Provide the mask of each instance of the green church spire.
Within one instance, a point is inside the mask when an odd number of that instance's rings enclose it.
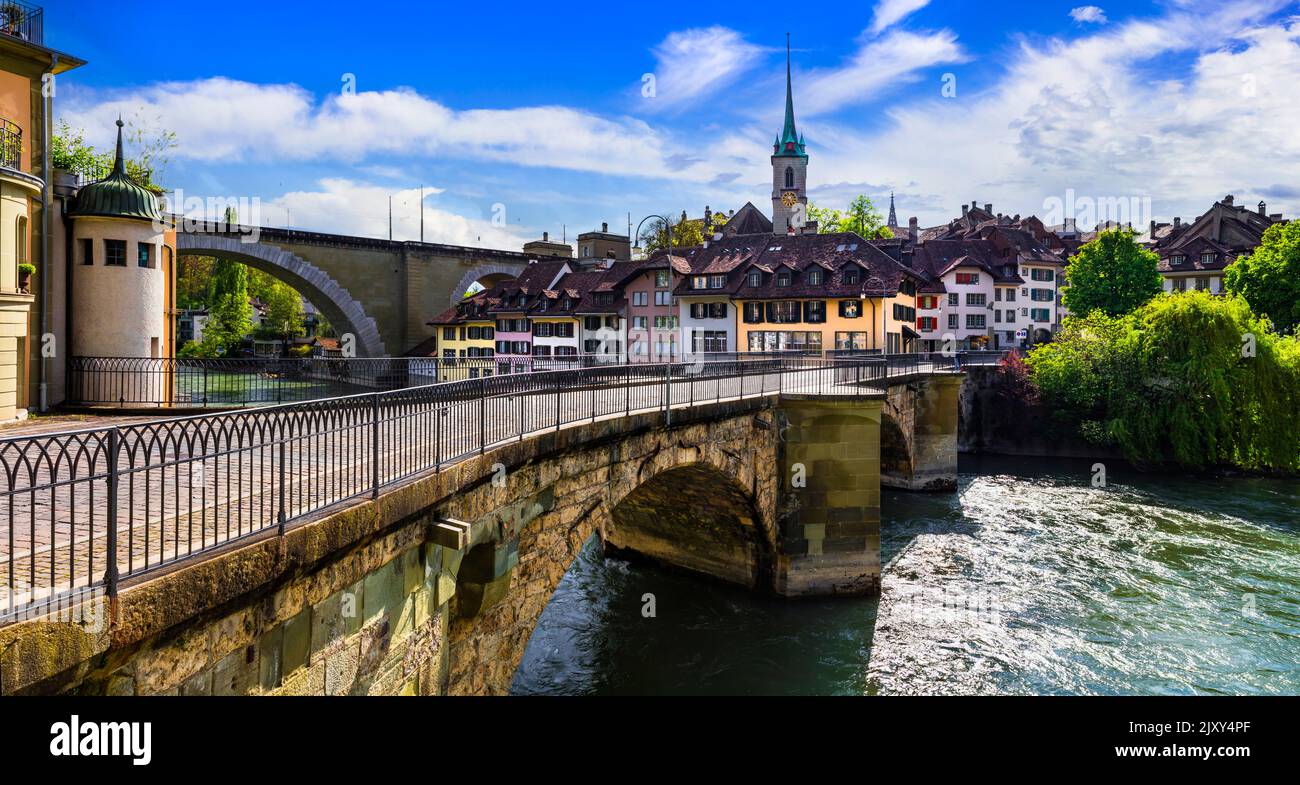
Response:
[[[783,131],[774,148],[774,155],[785,157],[798,157],[806,155],[802,137],[797,132],[794,117],[789,33],[787,33],[787,84],[784,126]]]

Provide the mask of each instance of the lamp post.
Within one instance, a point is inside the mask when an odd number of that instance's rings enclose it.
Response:
[[[642,250],[639,244],[639,239],[641,230],[645,222],[651,219],[657,219],[663,222],[666,234],[669,277],[671,291],[672,276],[671,253],[673,245],[672,234],[672,226],[670,220],[663,216],[655,214],[649,214],[638,223],[634,236],[638,244],[633,247],[634,254],[640,254]],[[668,313],[669,319],[671,322],[671,298],[669,298]],[[650,332],[652,337],[654,334],[653,328]]]

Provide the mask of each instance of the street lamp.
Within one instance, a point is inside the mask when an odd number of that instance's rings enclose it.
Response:
[[[672,276],[671,253],[673,245],[671,222],[666,217],[655,214],[649,214],[638,223],[634,236],[637,243],[633,248],[634,255],[639,255],[643,252],[639,244],[640,232],[645,222],[651,219],[659,219],[663,224],[666,232],[669,278],[671,291]],[[671,323],[671,298],[669,298],[668,312],[669,323]],[[654,337],[654,330],[649,333]]]

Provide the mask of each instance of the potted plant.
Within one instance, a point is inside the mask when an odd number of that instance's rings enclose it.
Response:
[[[36,267],[30,263],[22,263],[18,265],[18,288],[20,293],[30,293],[30,285],[31,279],[36,271]]]

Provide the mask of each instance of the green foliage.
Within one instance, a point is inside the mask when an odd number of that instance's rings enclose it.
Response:
[[[248,271],[244,264],[219,258],[214,264],[209,297],[209,317],[205,324],[200,349],[202,356],[208,357],[229,355],[236,349],[251,329],[252,308],[249,304]]]
[[[127,153],[125,163],[128,175],[136,182],[157,194],[165,192],[157,178],[168,161],[170,151],[178,145],[176,133],[133,118],[127,122],[124,132],[124,147],[135,152]],[[65,120],[60,119],[51,142],[51,161],[53,168],[82,173],[107,173],[114,164],[115,149],[100,151],[85,141],[83,129],[75,129]]]
[[[202,309],[207,305],[213,270],[217,260],[212,257],[183,256],[179,258],[176,289],[178,307],[184,309]]]
[[[1086,440],[1118,447],[1128,459],[1140,465],[1175,465],[1192,468],[1230,465],[1251,470],[1296,471],[1300,465],[1300,339],[1278,335],[1238,297],[1216,297],[1201,291],[1158,296],[1129,315],[1109,316],[1098,309],[1085,317],[1069,317],[1055,342],[1036,348],[1027,360],[1045,406]]]
[[[34,264],[24,262],[19,264],[17,269],[21,273],[25,273],[30,276],[36,274],[36,268]]]
[[[701,220],[688,220],[684,222],[679,219],[674,221],[666,222],[662,219],[655,219],[644,226],[639,240],[647,256],[668,247],[669,228],[671,228],[672,248],[701,246],[705,239]]]
[[[1065,276],[1068,287],[1063,291],[1063,302],[1071,313],[1083,316],[1098,310],[1112,317],[1129,313],[1162,293],[1162,279],[1157,267],[1159,259],[1158,255],[1141,247],[1134,241],[1135,233],[1126,228],[1100,232],[1097,238],[1081,247],[1065,268]]]
[[[854,232],[865,239],[886,239],[892,237],[892,233],[884,226],[884,219],[867,196],[859,195],[852,200],[846,211],[830,208],[820,208],[809,202],[807,209],[808,221],[816,221],[818,233]]]
[[[1225,270],[1224,282],[1228,291],[1242,296],[1256,314],[1269,318],[1279,332],[1295,334],[1300,326],[1300,221],[1286,224],[1274,224],[1265,231],[1261,245],[1250,255],[1239,258]]]

